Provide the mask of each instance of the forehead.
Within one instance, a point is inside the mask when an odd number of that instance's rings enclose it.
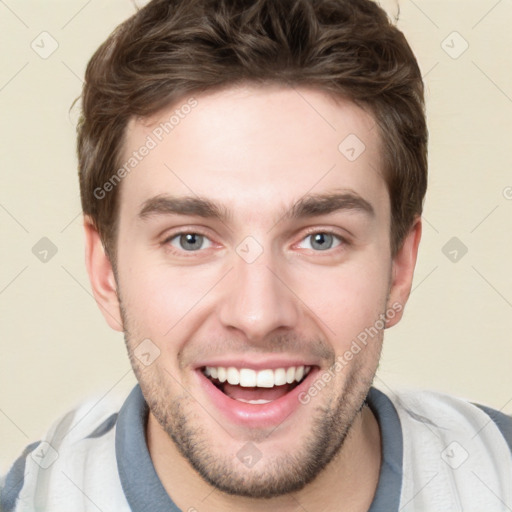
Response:
[[[186,98],[148,119],[132,119],[127,127],[123,157],[124,165],[131,160],[134,165],[123,181],[121,192],[121,210],[134,211],[150,198],[164,194],[208,197],[246,215],[261,216],[265,211],[290,205],[309,193],[318,194],[344,190],[351,191],[371,200],[376,209],[388,207],[388,195],[381,168],[381,143],[378,129],[372,116],[350,101],[333,98],[320,91],[302,88],[244,86]]]

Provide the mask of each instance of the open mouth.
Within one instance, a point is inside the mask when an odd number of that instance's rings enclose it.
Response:
[[[222,367],[204,366],[200,371],[223,393],[228,397],[236,401],[257,405],[268,404],[286,395],[303,382],[313,367],[304,365],[270,369],[256,370],[248,368]]]

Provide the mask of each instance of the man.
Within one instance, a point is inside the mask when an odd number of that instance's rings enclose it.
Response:
[[[421,75],[408,43],[372,0],[154,0],[115,31],[93,57],[87,69],[78,147],[88,272],[98,305],[111,328],[124,332],[130,360],[139,383],[123,404],[84,405],[58,421],[43,441],[29,445],[5,479],[0,503],[3,511],[170,510],[197,511],[484,511],[508,510],[512,505],[512,420],[498,412],[444,395],[422,392],[388,396],[372,387],[385,330],[400,321],[410,290],[421,231],[421,213],[427,178],[427,139]]]

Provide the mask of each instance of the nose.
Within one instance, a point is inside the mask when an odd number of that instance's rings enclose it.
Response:
[[[278,330],[289,330],[295,327],[299,318],[297,298],[286,282],[285,272],[279,270],[269,257],[264,253],[255,262],[249,263],[235,255],[235,263],[233,271],[229,274],[221,305],[217,310],[220,321],[226,329],[241,331],[247,340],[254,342],[261,340]]]

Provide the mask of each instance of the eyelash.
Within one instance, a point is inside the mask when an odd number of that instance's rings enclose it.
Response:
[[[307,238],[316,234],[324,234],[331,235],[339,240],[340,244],[334,248],[323,251],[313,251],[319,253],[325,252],[326,253],[331,254],[335,251],[345,246],[350,245],[347,239],[334,230],[328,228],[324,229],[312,228],[309,232],[309,229],[304,236],[300,239],[299,243],[303,241]]]
[[[173,247],[170,242],[175,239],[179,237],[184,235],[191,234],[202,236],[208,239],[213,244],[214,244],[206,233],[199,229],[194,229],[190,230],[184,230],[176,232],[166,237],[163,241],[161,245],[165,246],[170,252],[174,254],[179,256],[190,257],[205,250],[191,251],[179,250]]]
[[[180,256],[190,257],[202,252],[205,250],[192,251],[178,250],[171,246],[170,242],[178,237],[189,234],[199,235],[205,237],[213,244],[215,243],[210,239],[208,235],[199,229],[195,229],[191,230],[184,230],[176,232],[170,235],[163,240],[161,245],[166,246],[171,252]],[[316,234],[324,234],[331,235],[339,240],[339,245],[331,249],[328,249],[324,251],[312,251],[320,254],[323,252],[332,255],[332,253],[350,245],[349,241],[334,230],[328,228],[322,229],[315,228],[306,232],[304,236],[293,246],[295,246],[302,242],[307,238]]]

